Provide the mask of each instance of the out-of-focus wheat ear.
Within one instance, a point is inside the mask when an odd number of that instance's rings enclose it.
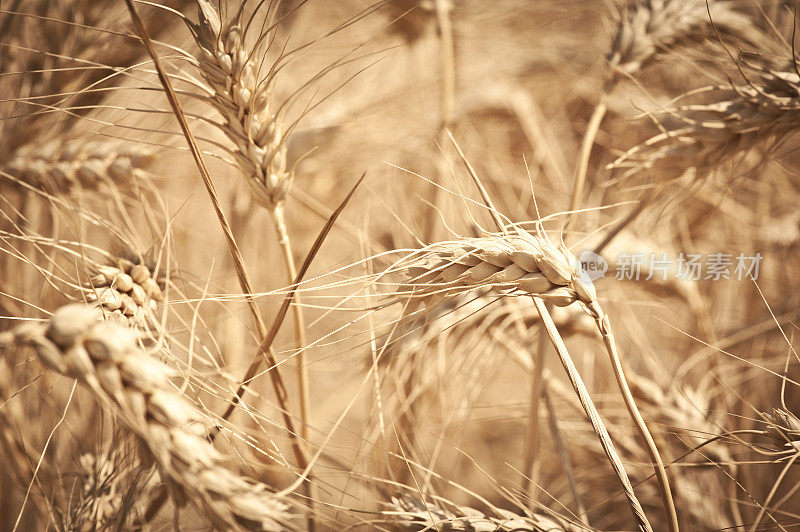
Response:
[[[636,0],[628,4],[621,15],[607,58],[611,68],[611,78],[621,75],[635,75],[656,59],[660,53],[714,38],[720,34],[736,43],[753,42],[762,33],[745,14],[734,10],[734,3],[724,0],[717,1],[693,0]]]
[[[435,28],[436,13],[435,8],[435,0],[390,0],[385,3],[383,10],[390,20],[388,31],[402,38],[407,44],[412,45],[421,39]]]
[[[607,109],[607,97],[620,79],[636,75],[663,53],[724,36],[731,43],[747,43],[758,42],[761,32],[747,16],[734,10],[733,3],[726,0],[712,1],[707,4],[705,0],[633,0],[623,9],[607,57],[608,67],[604,86],[584,134],[575,171],[569,210],[574,211],[580,207],[592,147]],[[573,219],[569,215],[567,223]]]
[[[79,457],[78,464],[79,498],[72,506],[66,524],[67,529],[84,532],[125,528],[129,526],[130,512],[140,494],[143,483],[141,477],[143,472],[125,463],[124,448],[118,444],[114,449],[104,449],[94,453],[85,453]]]
[[[659,434],[662,445],[673,449],[672,456],[681,456],[692,449],[703,445],[697,459],[693,454],[691,462],[696,465],[708,464],[709,468],[718,468],[729,471],[720,481],[730,483],[735,488],[737,473],[737,466],[728,448],[718,442],[708,445],[703,444],[721,433],[720,425],[713,421],[710,398],[700,391],[684,386],[682,390],[677,390],[672,387],[666,388],[646,376],[631,373],[627,376],[637,403],[660,428]],[[687,468],[679,464],[670,468],[671,478],[676,486],[676,498],[682,511],[692,517],[692,521],[705,527],[732,524],[719,500],[698,494],[698,477],[691,473],[702,469],[695,467]],[[716,489],[721,488],[715,483]]]
[[[171,369],[141,349],[137,342],[137,335],[132,329],[117,323],[100,320],[100,311],[82,304],[72,304],[58,309],[46,323],[24,325],[13,331],[13,341],[20,346],[30,346],[44,366],[76,379],[95,396],[102,407],[107,408],[136,436],[158,466],[162,479],[167,485],[175,503],[180,506],[188,501],[219,529],[283,530],[290,526],[286,504],[272,493],[265,485],[240,476],[223,465],[224,458],[207,439],[201,413],[174,389],[169,380],[172,374]]]
[[[763,56],[741,54],[740,59],[742,70],[747,76],[747,84],[731,83],[706,89],[703,93],[714,98],[714,103],[692,105],[688,104],[660,112],[662,132],[629,150],[606,167],[625,170],[623,177],[637,173],[646,172],[655,174],[663,181],[680,178],[686,174],[702,178],[722,163],[768,140],[778,140],[795,131],[800,123],[800,78],[790,63],[780,68],[773,67]]]
[[[21,486],[27,486],[34,482],[34,467],[41,457],[34,453],[29,445],[25,445],[22,435],[21,428],[26,426],[30,422],[29,417],[22,408],[21,399],[11,396],[17,387],[14,383],[11,367],[2,356],[2,350],[4,346],[9,347],[13,338],[10,332],[0,333],[0,449],[4,458],[2,462],[4,466],[3,478],[7,478]],[[41,497],[35,496],[29,499],[42,515],[47,515],[49,510],[43,506]]]
[[[504,532],[522,531],[537,532],[568,532],[591,531],[590,527],[569,522],[556,516],[537,513],[525,516],[515,514],[507,510],[495,509],[496,516],[490,516],[470,507],[451,505],[452,509],[446,507],[441,503],[430,502],[406,495],[392,497],[390,503],[391,509],[383,511],[382,515],[391,523],[403,530],[491,531]]]
[[[124,190],[133,186],[136,181],[147,177],[147,169],[153,162],[153,151],[144,145],[132,142],[104,141],[75,139],[65,140],[57,139],[40,144],[38,143],[26,144],[15,152],[7,163],[0,166],[0,189],[8,186],[29,187],[53,193],[64,194],[76,189],[97,191],[105,187],[112,187]]]

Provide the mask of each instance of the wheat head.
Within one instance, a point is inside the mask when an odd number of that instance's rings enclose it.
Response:
[[[695,42],[714,37],[715,31],[727,37],[732,37],[740,41],[752,39],[757,29],[745,15],[732,10],[732,2],[718,1],[709,1],[708,8],[705,0],[637,0],[626,7],[618,23],[610,51],[607,57],[613,74],[634,75],[648,65],[665,49],[673,49]]]
[[[673,119],[671,124],[665,124],[662,132],[629,150],[608,166],[607,169],[624,168],[627,174],[656,171],[660,179],[677,179],[690,169],[700,178],[734,155],[740,154],[769,139],[779,139],[793,131],[800,125],[800,77],[791,65],[779,69],[771,66],[762,57],[750,55],[748,59],[742,56],[742,65],[747,68],[748,85],[727,84],[712,89],[715,103],[700,105],[687,105],[658,113]]]
[[[112,142],[100,140],[71,139],[67,140],[56,139],[43,143],[29,143],[20,147],[0,169],[13,179],[0,179],[0,190],[5,183],[21,187],[25,185],[44,191],[64,194],[74,189],[97,190],[105,185],[117,188],[126,188],[132,185],[134,181],[148,177],[146,170],[154,160],[152,150],[141,144]]]
[[[595,290],[590,280],[582,275],[582,270],[575,256],[565,247],[556,247],[546,238],[519,229],[513,234],[494,235],[435,243],[415,252],[395,267],[404,271],[407,277],[400,289],[401,294],[407,295],[417,302],[424,302],[430,306],[440,302],[443,298],[481,288],[506,293],[520,293],[541,298],[557,306],[567,306],[578,300],[594,318],[601,315]]]
[[[226,120],[222,131],[235,146],[234,157],[257,202],[271,210],[283,203],[287,196],[294,173],[287,169],[287,148],[283,112],[275,100],[273,83],[275,72],[271,67],[265,78],[260,76],[260,56],[246,46],[243,28],[236,19],[222,23],[218,12],[209,0],[198,0],[199,24],[189,24],[200,51],[195,60],[202,76],[208,85],[206,99]]]
[[[97,310],[82,304],[71,304],[58,309],[46,323],[25,325],[12,332],[13,343],[32,347],[40,361],[47,367],[76,379],[95,396],[101,405],[112,410],[128,429],[138,437],[149,459],[154,460],[176,504],[181,505],[190,502],[219,529],[284,530],[288,521],[286,505],[263,484],[243,478],[223,465],[223,457],[206,438],[199,412],[170,385],[170,368],[138,348],[136,332],[120,324],[99,320],[100,316]]]
[[[406,496],[391,498],[391,509],[382,514],[404,530],[437,530],[475,532],[510,532],[514,531],[545,532],[574,532],[591,529],[584,526],[576,526],[564,520],[539,514],[528,516],[520,516],[506,510],[496,509],[497,517],[491,517],[473,508],[458,506],[455,513],[441,505]]]

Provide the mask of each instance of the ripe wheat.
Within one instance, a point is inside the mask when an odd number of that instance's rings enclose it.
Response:
[[[76,379],[93,394],[102,406],[111,408],[127,428],[138,436],[150,456],[158,465],[161,475],[176,503],[180,505],[190,502],[217,527],[222,529],[283,530],[289,520],[285,504],[271,493],[265,485],[244,478],[223,466],[223,457],[206,439],[199,412],[173,389],[169,381],[171,369],[139,349],[134,331],[117,323],[100,321],[96,310],[81,304],[73,304],[60,308],[46,323],[21,326],[11,333],[15,344],[31,346],[44,366]]]

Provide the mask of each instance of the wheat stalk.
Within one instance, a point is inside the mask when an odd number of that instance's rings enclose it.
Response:
[[[510,532],[514,531],[547,532],[574,532],[591,529],[587,527],[574,525],[565,520],[537,513],[529,516],[520,516],[506,510],[495,509],[496,516],[489,516],[475,509],[463,506],[455,506],[453,511],[441,505],[405,495],[391,498],[391,509],[381,513],[404,530],[435,530],[477,532]]]
[[[200,413],[170,385],[170,369],[138,347],[135,333],[130,328],[111,322],[100,321],[96,310],[81,304],[72,304],[58,309],[46,323],[22,326],[10,333],[12,343],[32,347],[40,361],[47,367],[76,379],[95,396],[102,406],[111,408],[127,428],[138,436],[150,459],[155,460],[176,504],[182,505],[189,501],[219,529],[284,530],[289,517],[284,503],[273,495],[265,485],[244,478],[223,466],[223,457],[206,439]]]

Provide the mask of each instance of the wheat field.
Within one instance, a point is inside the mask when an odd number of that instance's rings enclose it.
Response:
[[[800,239],[800,52],[796,52],[797,3],[774,0],[495,0],[167,0],[4,0],[0,10],[0,530],[176,530],[729,531],[795,530],[800,524]]]

